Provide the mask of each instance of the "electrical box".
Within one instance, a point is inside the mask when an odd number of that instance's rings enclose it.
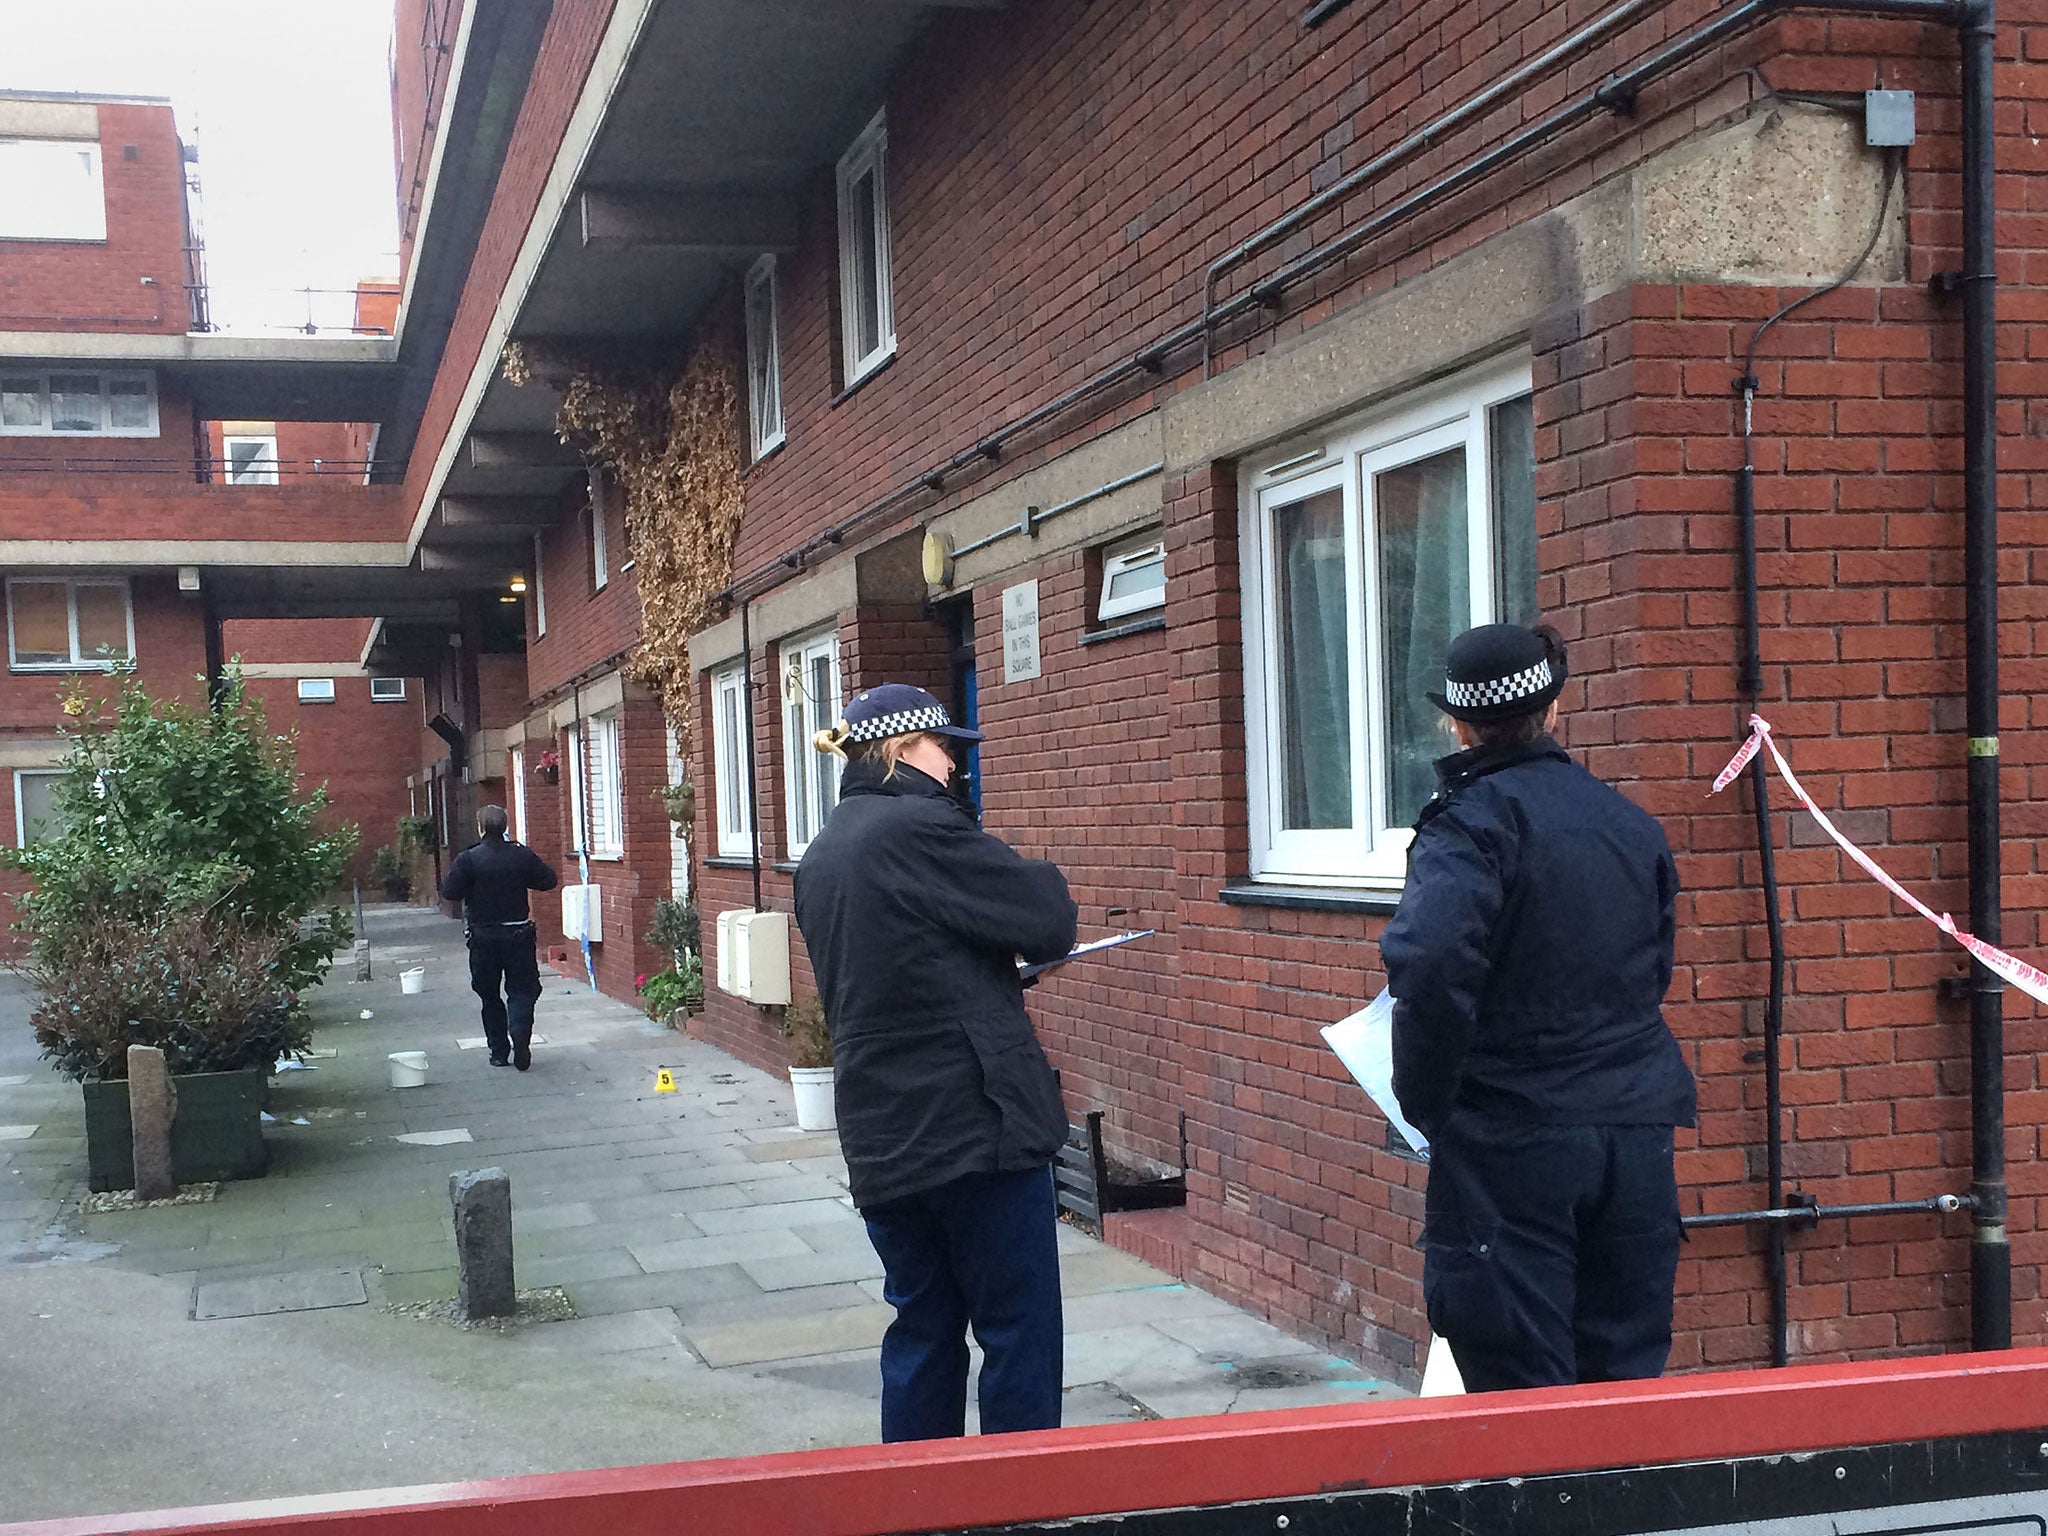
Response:
[[[1915,93],[1909,90],[1874,90],[1865,91],[1866,111],[1866,144],[1871,147],[1908,147],[1915,142]]]
[[[790,1001],[789,918],[785,913],[736,910],[721,913],[718,922],[719,948],[716,983],[725,993],[760,1006],[785,1005]]]
[[[600,889],[596,884],[580,884],[561,887],[562,930],[564,937],[580,941],[586,939],[593,943],[602,942],[602,925]]]

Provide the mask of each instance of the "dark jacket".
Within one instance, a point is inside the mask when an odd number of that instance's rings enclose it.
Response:
[[[527,892],[555,889],[557,872],[525,846],[501,836],[486,838],[457,856],[438,888],[441,899],[465,903],[465,916],[472,927],[516,923],[529,920]]]
[[[1551,1124],[1692,1124],[1695,1110],[1694,1080],[1660,1012],[1673,970],[1677,874],[1665,837],[1655,819],[1578,765],[1548,736],[1520,748],[1459,753],[1437,763],[1441,786],[1418,821],[1402,900],[1380,943],[1393,997],[1394,1088],[1404,1115],[1427,1135],[1457,1107]]]
[[[1056,960],[1074,944],[1077,911],[1064,878],[1052,863],[1025,859],[977,825],[971,813],[928,776],[906,765],[885,781],[879,762],[857,761],[846,768],[839,803],[804,855],[795,878],[795,906],[833,1041],[838,1128],[855,1204],[865,1210],[968,1174],[1020,1170],[1050,1163],[1067,1134],[1066,1115],[1055,1079],[1026,1012],[1016,961]]]

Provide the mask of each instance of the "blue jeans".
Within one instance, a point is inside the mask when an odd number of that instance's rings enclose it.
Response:
[[[1057,1427],[1060,1422],[1063,1338],[1054,1192],[1051,1169],[1044,1167],[1016,1172],[967,1176],[864,1212],[871,1240],[885,1267],[885,1298],[897,1311],[882,1343],[882,1439],[886,1443],[963,1436],[969,1356],[965,1335],[970,1326],[985,1355],[979,1385],[980,1425],[985,1434]]]

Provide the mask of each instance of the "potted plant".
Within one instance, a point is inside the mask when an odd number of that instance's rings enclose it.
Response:
[[[798,1129],[823,1132],[837,1128],[833,1083],[833,1047],[821,1000],[808,995],[785,1008],[783,1027],[788,1039],[789,1074],[792,1084]]]
[[[182,1180],[248,1176],[263,1170],[260,1112],[264,1083],[277,1058],[310,1042],[300,994],[321,977],[351,935],[346,915],[323,901],[339,880],[355,842],[355,830],[320,831],[325,791],[301,797],[293,742],[270,731],[233,665],[212,708],[152,699],[130,678],[110,711],[80,690],[64,700],[70,746],[54,790],[52,828],[26,848],[6,850],[0,861],[29,875],[34,887],[17,900],[29,946],[27,973],[39,992],[30,1020],[47,1057],[82,1086],[87,1118],[89,1182],[96,1191],[133,1183],[125,1076],[127,1047],[138,1043],[163,1050],[180,1094],[171,1138],[174,1175]]]
[[[673,1014],[683,1006],[687,988],[684,978],[678,970],[672,968],[649,974],[643,974],[636,978],[636,990],[642,1001],[642,1007],[649,1018],[658,1022],[669,1022]]]
[[[668,818],[676,829],[677,835],[685,835],[692,824],[694,816],[695,792],[693,784],[668,784],[656,792],[663,804]]]
[[[534,776],[539,782],[550,785],[556,784],[559,779],[561,761],[559,749],[551,745],[543,749],[536,757],[533,770]]]

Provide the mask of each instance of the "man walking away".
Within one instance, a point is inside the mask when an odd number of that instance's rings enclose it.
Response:
[[[1425,1310],[1471,1391],[1653,1377],[1663,1372],[1671,1342],[1674,1279],[1681,1235],[1673,1156],[1673,1126],[1694,1123],[1694,1082],[1660,1009],[1673,972],[1677,871],[1655,819],[1577,764],[1550,736],[1567,670],[1564,645],[1554,632],[1501,624],[1465,632],[1448,647],[1445,691],[1428,696],[1452,720],[1461,751],[1437,762],[1440,789],[1420,814],[1400,906],[1380,941],[1394,1008],[1394,1086],[1403,1114],[1431,1140],[1423,1241]]]
[[[558,879],[556,872],[528,848],[507,838],[508,817],[503,807],[492,805],[481,808],[477,819],[481,840],[456,858],[439,888],[441,899],[464,903],[472,988],[479,997],[491,1065],[528,1070],[535,1006],[541,991],[535,926],[530,916],[527,893],[554,889]]]
[[[1073,947],[1077,912],[1063,875],[1051,863],[1024,858],[978,826],[974,813],[948,788],[956,773],[947,740],[980,741],[980,734],[954,724],[935,697],[910,685],[884,684],[855,696],[837,730],[820,734],[821,747],[850,756],[838,805],[803,857],[795,881],[795,910],[813,965],[835,1049],[835,1101],[853,1198],[885,1269],[885,1298],[897,1311],[882,1343],[882,1438],[890,1443],[964,1434],[969,1327],[985,1351],[978,1396],[983,1434],[1057,1427],[1061,1406],[1063,1336],[1052,1163],[1068,1131],[1059,1088],[1025,1009],[1017,960],[1054,961]]]

